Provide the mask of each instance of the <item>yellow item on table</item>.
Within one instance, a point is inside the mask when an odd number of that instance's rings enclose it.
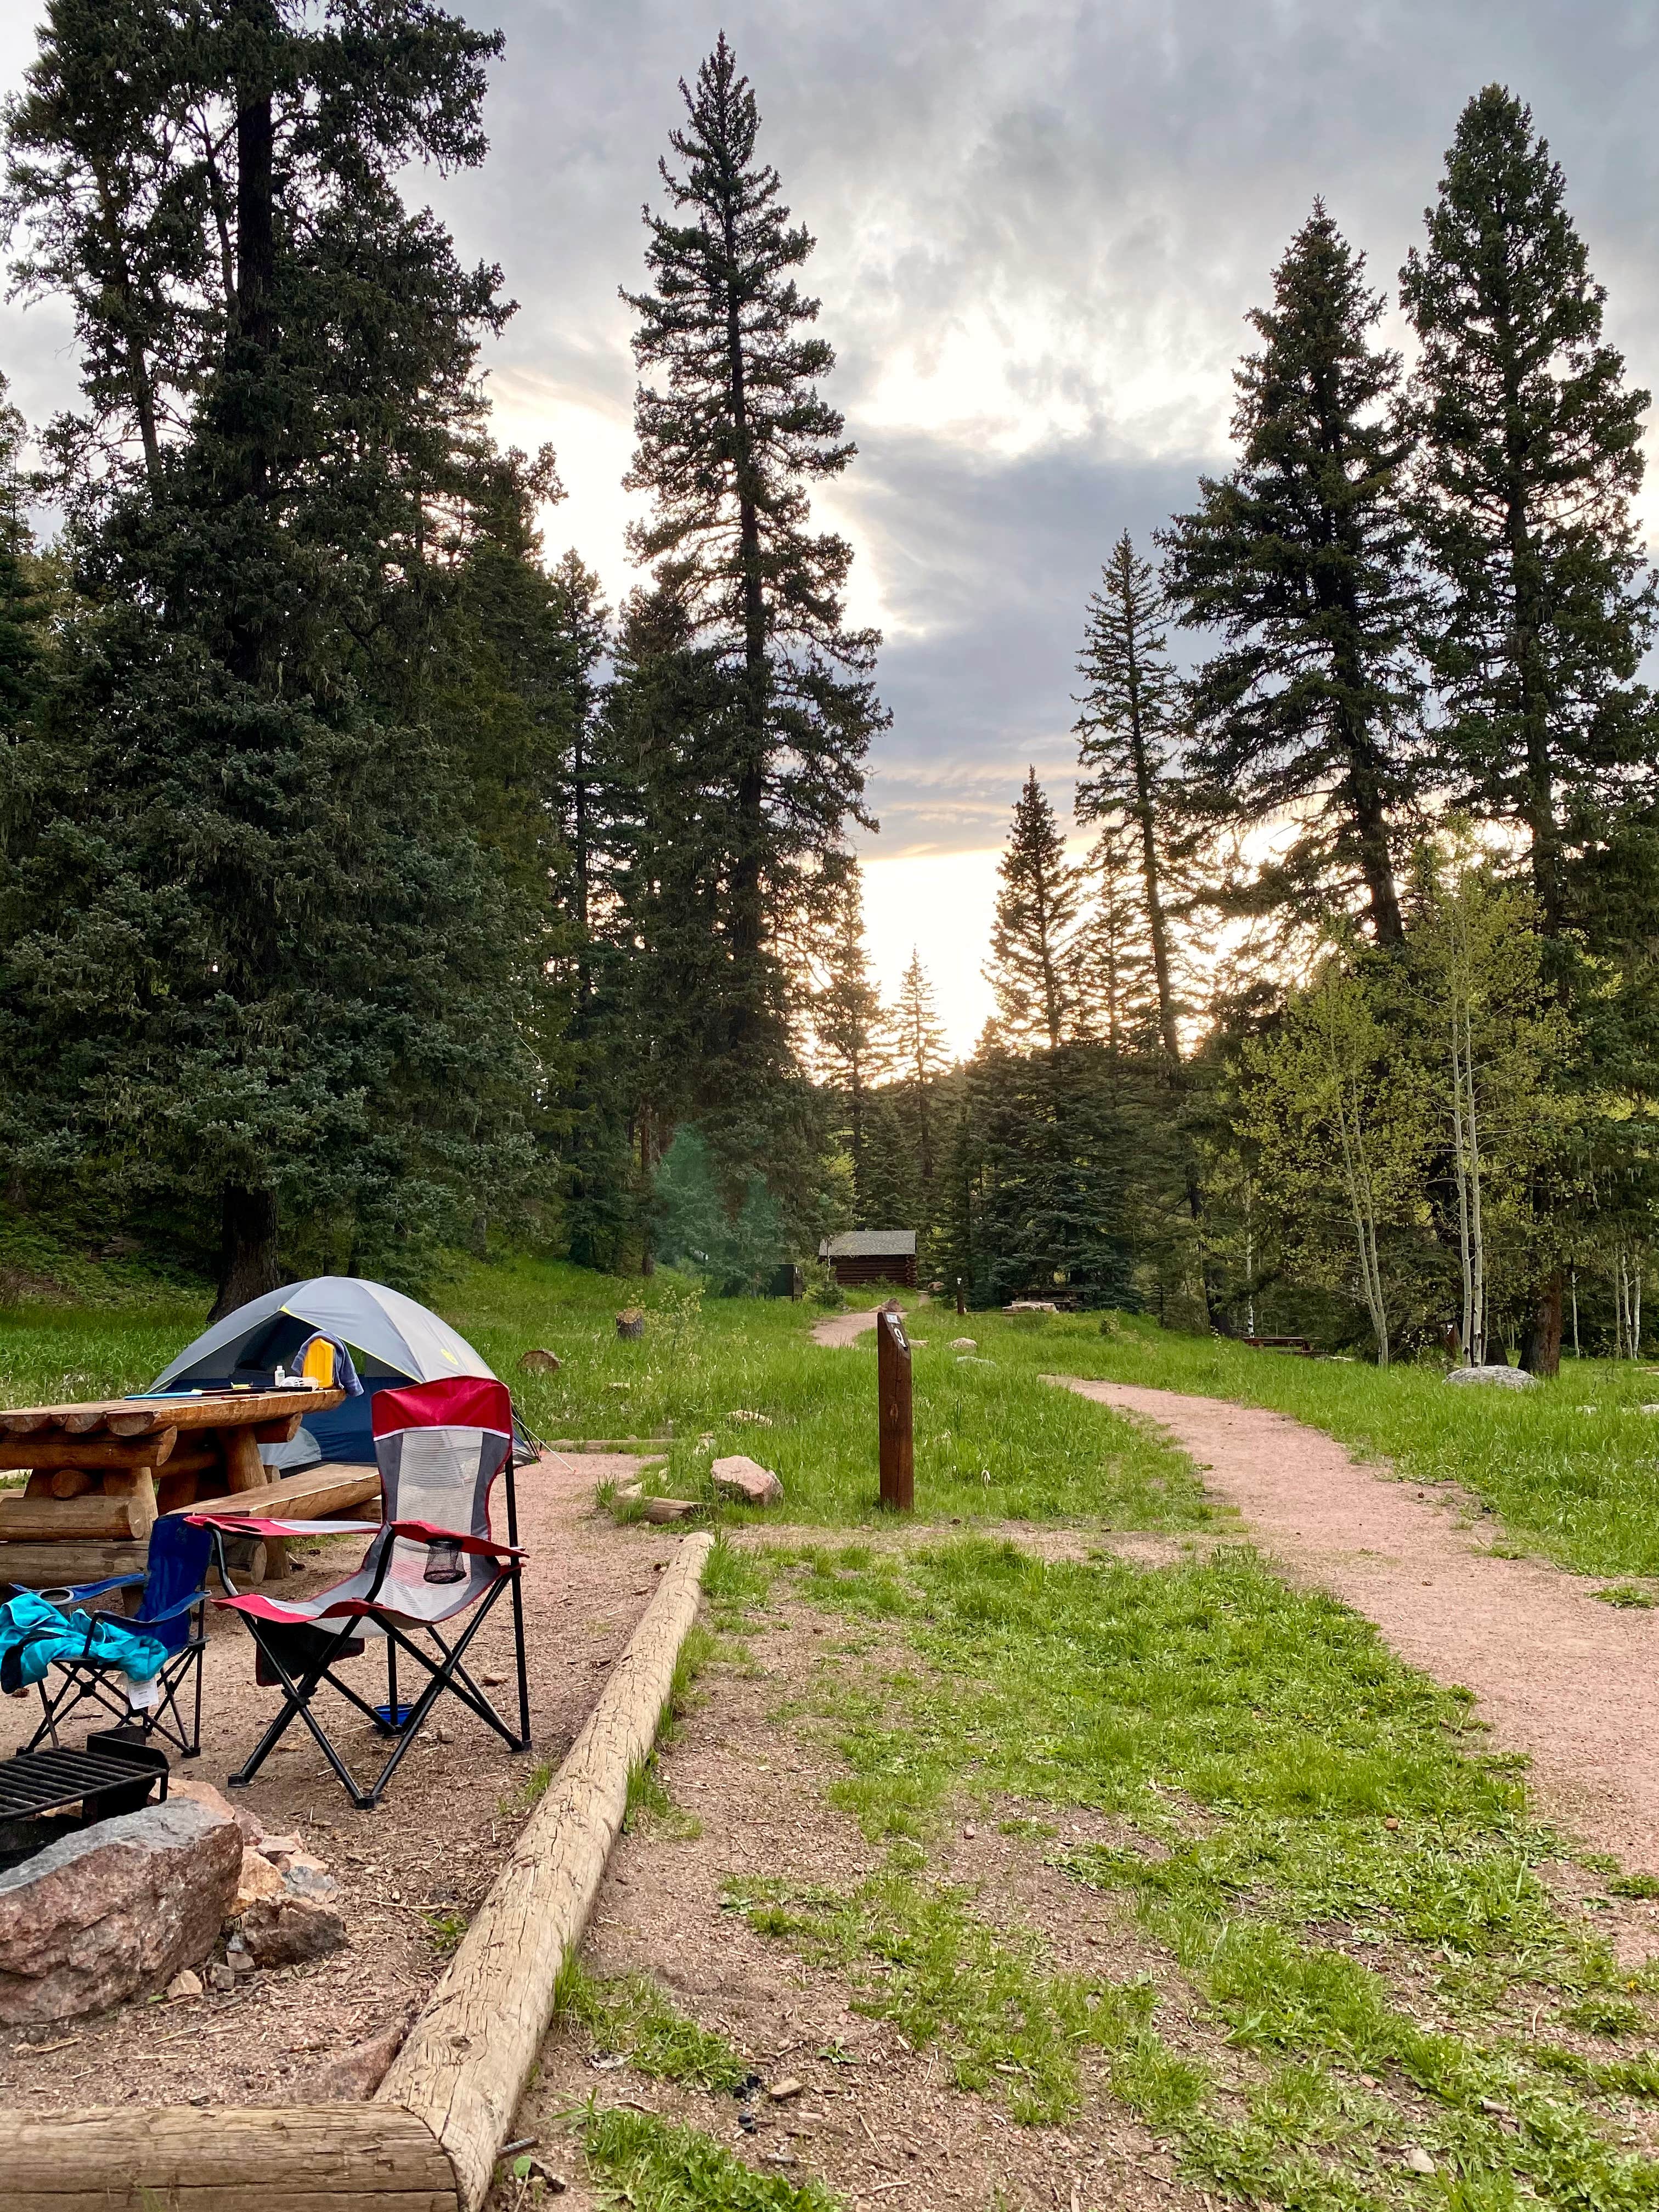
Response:
[[[303,1380],[312,1387],[326,1389],[335,1388],[335,1349],[327,1340],[319,1338],[313,1341],[305,1350],[301,1370]]]

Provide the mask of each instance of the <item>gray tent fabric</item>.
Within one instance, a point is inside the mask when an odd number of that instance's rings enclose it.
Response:
[[[495,1379],[492,1369],[457,1331],[414,1300],[385,1285],[358,1278],[321,1277],[287,1285],[254,1300],[208,1329],[165,1368],[152,1387],[159,1389],[198,1377],[218,1378],[235,1365],[238,1350],[277,1316],[285,1316],[340,1340],[385,1370],[409,1380],[424,1382],[465,1375]]]
[[[321,1277],[288,1285],[250,1302],[204,1332],[170,1363],[151,1387],[159,1391],[248,1378],[297,1353],[301,1343],[317,1330],[348,1346],[365,1387],[363,1395],[331,1411],[307,1416],[299,1435],[288,1445],[262,1449],[262,1457],[280,1472],[293,1472],[319,1460],[372,1465],[374,1460],[370,1402],[380,1388],[465,1376],[499,1379],[475,1348],[440,1317],[404,1294],[362,1278]],[[538,1449],[536,1439],[514,1419],[514,1461],[520,1466],[533,1463]]]

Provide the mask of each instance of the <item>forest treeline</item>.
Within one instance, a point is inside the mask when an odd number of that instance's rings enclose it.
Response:
[[[888,1006],[871,984],[855,863],[880,641],[846,615],[850,546],[813,522],[812,492],[856,461],[825,387],[835,358],[802,277],[814,246],[759,149],[757,100],[724,37],[684,87],[632,288],[636,584],[614,609],[578,552],[549,553],[539,521],[560,498],[556,455],[502,449],[492,436],[480,354],[513,313],[498,268],[466,266],[409,177],[483,162],[485,78],[501,42],[422,0],[49,0],[34,66],[7,113],[4,209],[21,294],[68,301],[79,343],[79,403],[33,434],[9,407],[0,419],[0,1115],[7,1207],[191,1255],[228,1306],[290,1273],[338,1268],[418,1284],[446,1248],[520,1240],[623,1272],[672,1261],[740,1289],[845,1224],[916,1227],[927,1270],[986,1301],[1034,1293],[1252,1334],[1298,1329],[1386,1354],[1459,1334],[1549,1364],[1563,1327],[1639,1344],[1652,1012],[1655,711],[1639,676],[1655,610],[1632,518],[1646,400],[1602,334],[1603,301],[1530,112],[1496,87],[1468,104],[1399,295],[1414,337],[1411,370],[1378,337],[1387,301],[1321,204],[1288,246],[1237,376],[1234,467],[1142,548],[1106,519],[1079,666],[1077,815],[1096,842],[1078,866],[1035,773],[1016,805],[988,963],[998,1011],[973,1056],[953,1064],[918,960]]]

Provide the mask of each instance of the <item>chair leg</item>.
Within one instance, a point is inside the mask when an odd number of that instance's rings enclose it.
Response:
[[[250,1620],[249,1627],[263,1654],[277,1675],[285,1691],[286,1703],[246,1764],[228,1778],[232,1786],[246,1787],[296,1717],[302,1721],[357,1808],[372,1808],[375,1797],[362,1791],[310,1709],[310,1701],[338,1650],[351,1638],[354,1624],[349,1621],[317,1662],[295,1680]]]
[[[521,1564],[515,1560],[511,1570],[512,1588],[511,1597],[514,1621],[520,1707],[520,1735],[521,1748],[527,1752],[531,1747],[531,1739],[526,1655],[522,1595]]]

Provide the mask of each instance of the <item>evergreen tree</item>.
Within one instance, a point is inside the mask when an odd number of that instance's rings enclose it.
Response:
[[[931,983],[915,946],[901,981],[898,1000],[892,1015],[896,1066],[910,1129],[910,1146],[921,1188],[922,1211],[930,1220],[933,1188],[939,1168],[935,1093],[939,1079],[949,1064],[945,1031],[938,1017]]]
[[[889,1025],[879,993],[871,979],[865,936],[860,877],[854,865],[836,881],[824,948],[825,980],[813,1000],[814,1030],[828,1081],[838,1095],[844,1117],[854,1199],[855,1226],[890,1226],[893,1224],[872,1218],[870,1101],[872,1090],[890,1072],[891,1054]],[[884,1182],[883,1202],[891,1195],[889,1182]]]
[[[1401,275],[1402,298],[1422,345],[1411,399],[1422,447],[1416,514],[1440,587],[1433,633],[1433,667],[1449,712],[1449,743],[1458,799],[1483,817],[1513,822],[1528,835],[1533,884],[1549,936],[1568,922],[1563,859],[1601,834],[1626,793],[1630,769],[1651,761],[1656,723],[1648,693],[1632,681],[1652,634],[1654,602],[1631,511],[1643,477],[1642,423],[1650,395],[1627,384],[1622,356],[1603,339],[1604,293],[1589,275],[1586,251],[1566,210],[1564,178],[1522,103],[1495,84],[1470,100],[1461,118],[1421,250],[1413,248]]]
[[[1076,1008],[1073,936],[1080,903],[1079,872],[1066,861],[1064,843],[1053,810],[1031,768],[1013,811],[1009,842],[998,867],[1001,886],[996,903],[991,957],[986,971],[995,995],[1000,1028],[1009,1042],[1023,1045],[1038,1041],[1052,1054],[1072,1028]]]
[[[1115,1082],[1123,1060],[1148,1051],[1159,1054],[1167,1079],[1171,1065],[1162,1017],[1157,968],[1144,901],[1145,879],[1138,866],[1126,859],[1121,840],[1103,835],[1091,851],[1085,874],[1091,893],[1078,934],[1074,969],[1080,1026],[1106,1046]]]
[[[636,453],[627,484],[652,496],[652,514],[631,533],[632,550],[686,611],[694,646],[708,653],[726,683],[716,775],[707,780],[714,831],[726,853],[711,922],[725,943],[730,964],[722,1042],[750,1063],[744,1085],[787,1064],[787,1024],[778,972],[776,935],[824,857],[837,851],[848,818],[864,821],[862,763],[872,732],[885,725],[872,683],[877,634],[846,627],[842,603],[852,551],[842,538],[811,530],[809,487],[839,476],[854,458],[839,414],[818,397],[817,384],[835,362],[830,345],[811,331],[819,304],[801,295],[794,278],[815,243],[804,227],[790,227],[775,169],[757,163],[757,103],[722,33],[691,88],[681,84],[688,122],[670,137],[679,167],[659,165],[672,212],[646,215],[652,290],[624,295],[640,319],[633,346],[642,378],[635,404]]]
[[[22,460],[26,428],[21,415],[7,399],[8,380],[0,374],[0,763],[7,763],[10,748],[40,696],[45,683],[43,629],[46,611],[26,510]],[[0,829],[8,812],[8,768],[0,764]]]
[[[1364,283],[1364,265],[1318,201],[1274,274],[1274,306],[1249,316],[1264,344],[1240,366],[1233,428],[1242,458],[1231,477],[1201,480],[1201,504],[1164,533],[1166,588],[1184,626],[1220,631],[1227,643],[1200,669],[1191,693],[1194,730],[1188,765],[1214,811],[1259,824],[1294,816],[1298,835],[1288,854],[1262,878],[1261,895],[1300,911],[1320,910],[1357,878],[1377,942],[1397,944],[1402,930],[1394,868],[1395,820],[1413,800],[1419,775],[1413,743],[1419,693],[1412,643],[1419,605],[1401,493],[1405,448],[1395,421],[1399,358],[1370,342],[1383,302]]]
[[[501,521],[502,477],[483,436],[475,360],[481,335],[504,319],[495,270],[463,269],[434,217],[404,206],[398,181],[416,159],[462,167],[481,159],[483,66],[500,45],[422,1],[210,0],[199,9],[51,0],[39,58],[9,118],[9,206],[31,238],[22,282],[70,296],[82,338],[84,413],[54,428],[82,611],[67,633],[52,708],[20,775],[28,802],[10,843],[8,938],[0,951],[0,1050],[13,1154],[36,1179],[100,1177],[131,1205],[218,1236],[219,1311],[272,1285],[297,1235],[316,1262],[410,1273],[424,1249],[523,1188],[531,1156],[523,1116],[548,948],[546,902],[506,848],[479,836],[477,797],[511,763],[474,756],[456,727],[458,549]]]
[[[1158,1036],[1171,1074],[1182,1060],[1166,903],[1178,854],[1185,848],[1174,783],[1182,689],[1166,653],[1163,593],[1151,564],[1137,557],[1127,531],[1118,540],[1103,572],[1102,589],[1090,598],[1083,653],[1078,669],[1085,684],[1077,726],[1081,770],[1075,804],[1078,819],[1103,824],[1097,860],[1103,884],[1098,945],[1108,963],[1103,976],[1110,995],[1109,1034],[1116,1048],[1119,1027],[1118,991],[1127,951],[1119,860],[1133,853],[1156,988]]]

